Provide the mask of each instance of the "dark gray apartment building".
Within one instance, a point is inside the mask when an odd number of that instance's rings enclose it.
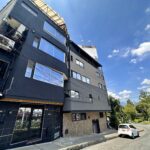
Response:
[[[66,136],[75,136],[89,134],[94,133],[98,133],[102,132],[107,129],[106,112],[111,110],[109,105],[107,92],[103,73],[102,69],[102,65],[95,59],[91,56],[84,50],[83,50],[81,46],[79,47],[78,45],[71,41],[69,44],[70,54],[69,69],[70,75],[69,73],[69,78],[65,83],[65,102],[63,110],[64,110],[63,117],[63,135]],[[88,48],[92,53],[93,48],[94,47],[88,47]]]
[[[67,60],[68,50],[66,45],[68,36],[64,20],[53,10],[40,0],[11,0],[0,12],[0,149],[8,148],[53,140],[61,136],[62,130],[62,110],[64,102],[64,82],[68,77]]]

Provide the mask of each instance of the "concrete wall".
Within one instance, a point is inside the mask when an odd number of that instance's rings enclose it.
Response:
[[[98,119],[99,121],[100,128],[100,132],[102,132],[106,130],[107,129],[106,120],[106,116],[104,112],[104,116],[105,117],[101,118],[100,119],[99,112],[87,112],[86,115],[87,115],[87,119],[86,120],[76,121],[72,121],[72,113],[64,113],[63,116],[63,136],[79,136],[91,134],[93,133],[92,122],[93,119]],[[65,130],[68,129],[68,134],[65,135]]]

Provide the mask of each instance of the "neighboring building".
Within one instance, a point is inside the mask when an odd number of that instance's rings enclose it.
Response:
[[[87,46],[79,45],[79,47],[92,57],[97,61],[99,60],[97,50],[95,46]]]
[[[67,64],[68,50],[66,46],[66,42],[68,37],[64,20],[55,12],[40,0],[11,0],[0,12],[0,149],[8,148],[40,142],[53,140],[61,136],[62,130],[62,111],[64,100],[64,82],[67,78],[68,74]]]
[[[108,97],[105,82],[101,64],[92,57],[77,45],[73,42],[70,42],[70,61],[69,65],[70,75],[69,79],[65,83],[65,99],[63,119],[63,135],[66,136],[75,136],[88,134],[95,133],[99,133],[107,129],[106,112],[111,110],[110,105],[108,101]]]

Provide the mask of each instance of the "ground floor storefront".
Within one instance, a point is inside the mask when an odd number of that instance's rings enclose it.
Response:
[[[4,102],[0,102],[0,149],[2,149],[21,146],[28,145],[41,142],[45,142],[54,140],[60,137],[62,132],[62,114],[61,109],[62,111],[62,106],[52,105],[25,103],[18,103]]]
[[[106,113],[104,112],[76,112],[74,113],[64,113],[63,116],[63,136],[77,136],[86,135],[94,133],[99,133],[104,131],[108,129],[107,128]]]

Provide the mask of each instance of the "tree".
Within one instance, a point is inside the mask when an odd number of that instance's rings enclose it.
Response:
[[[141,113],[144,118],[144,120],[147,120],[147,122],[150,118],[150,93],[148,92],[141,91],[139,98],[140,101],[139,102],[136,107],[136,110],[140,113]]]
[[[128,101],[127,99],[127,104],[125,105],[123,109],[124,113],[128,116],[128,119],[133,121],[136,117],[137,112],[136,109],[136,108],[133,102],[129,99]]]
[[[109,100],[111,104],[111,108],[110,119],[110,124],[113,128],[117,129],[119,124],[119,123],[123,123],[127,122],[127,115],[123,112],[123,108],[120,104],[120,101],[119,100],[114,98],[111,96],[109,96]]]

